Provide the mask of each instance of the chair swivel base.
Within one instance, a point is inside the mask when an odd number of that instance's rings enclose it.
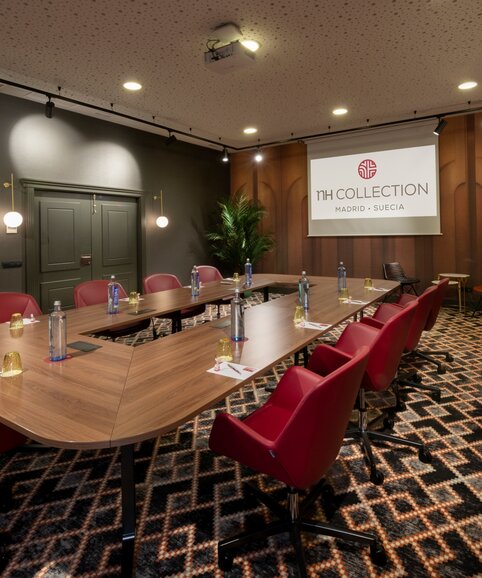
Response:
[[[232,569],[234,554],[233,550],[239,548],[252,541],[256,541],[284,532],[288,532],[295,551],[298,570],[300,578],[306,578],[307,574],[305,557],[301,540],[301,533],[306,532],[313,534],[334,537],[369,545],[371,558],[374,563],[382,566],[386,564],[386,554],[375,535],[344,529],[303,518],[303,514],[324,491],[328,487],[320,481],[311,491],[300,504],[299,493],[296,489],[288,488],[288,499],[289,509],[282,506],[271,497],[250,484],[245,484],[246,489],[252,493],[276,515],[279,519],[250,531],[244,532],[234,537],[220,541],[218,545],[218,565],[221,570],[228,571]]]
[[[9,560],[9,556],[7,551],[7,547],[10,542],[10,536],[6,533],[2,531],[0,534],[0,574],[6,566]]]
[[[402,386],[402,392],[404,388],[408,388],[422,391],[422,393],[428,392],[433,400],[440,403],[441,397],[441,392],[439,387],[422,383],[418,376],[400,376],[398,380],[400,386]]]

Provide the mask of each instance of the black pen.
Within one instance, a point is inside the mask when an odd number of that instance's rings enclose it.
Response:
[[[227,364],[229,368],[230,368],[234,371],[241,375],[241,372],[235,367],[228,363],[229,364]]]

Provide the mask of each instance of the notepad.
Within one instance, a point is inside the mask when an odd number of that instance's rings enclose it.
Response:
[[[221,362],[218,367],[215,366],[207,370],[210,373],[236,379],[246,379],[255,374],[259,370],[252,367],[234,363],[232,362]]]

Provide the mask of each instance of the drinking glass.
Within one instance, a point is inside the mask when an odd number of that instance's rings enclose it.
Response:
[[[131,291],[129,294],[129,304],[137,304],[139,301],[139,293],[138,293],[135,291]]]
[[[10,320],[10,329],[20,329],[24,327],[22,314],[20,313],[13,313]]]
[[[304,309],[302,305],[296,305],[294,314],[294,318],[293,318],[295,325],[299,325],[305,321],[305,314]]]
[[[20,355],[18,352],[7,352],[4,357],[2,368],[2,377],[9,377],[17,375],[23,372],[22,365]]]
[[[349,297],[348,288],[344,287],[346,288],[342,288],[339,294],[339,298],[338,296],[339,301],[344,301],[349,299]]]
[[[232,352],[231,341],[229,338],[225,337],[219,340],[217,345],[216,356],[216,362],[219,363],[224,361],[228,362],[233,360],[233,356]]]
[[[372,279],[370,278],[365,278],[364,283],[364,289],[366,289],[370,290],[373,288]]]

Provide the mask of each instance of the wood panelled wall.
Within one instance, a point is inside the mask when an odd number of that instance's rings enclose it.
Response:
[[[314,275],[335,276],[338,262],[344,260],[349,276],[382,278],[382,262],[399,261],[408,275],[420,278],[424,287],[429,285],[439,272],[454,272],[471,274],[470,285],[482,284],[481,260],[482,256],[482,114],[447,118],[448,123],[439,139],[440,194],[442,236],[307,237],[307,152],[305,143],[296,143],[263,149],[264,160],[260,163],[253,162],[253,152],[244,152],[231,155],[231,193],[242,187],[248,195],[258,200],[268,210],[262,226],[263,230],[274,233],[277,247],[256,265],[256,271],[297,274],[303,269]]]

